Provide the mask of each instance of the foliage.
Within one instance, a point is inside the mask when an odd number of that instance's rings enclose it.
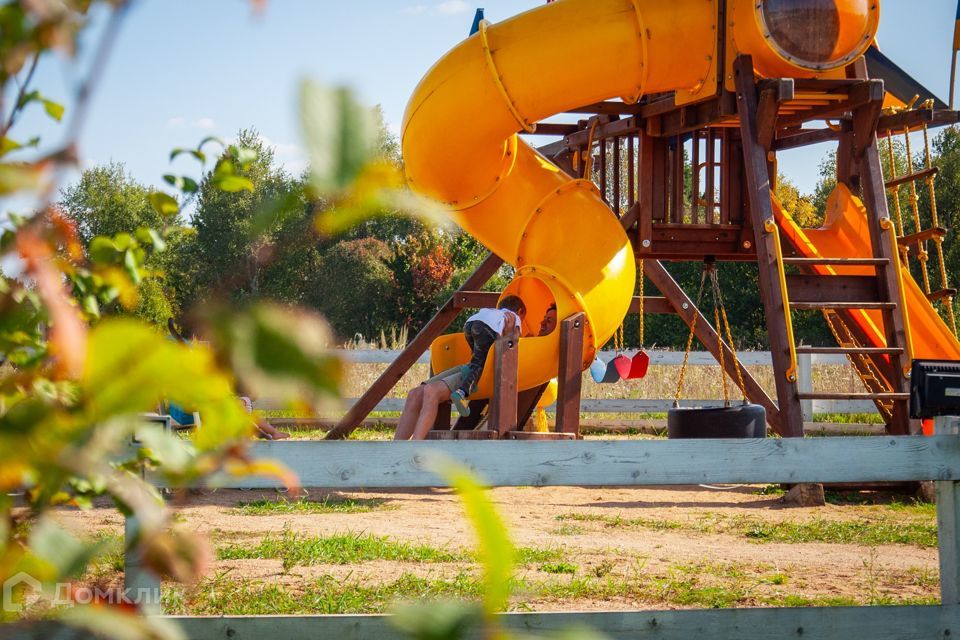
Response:
[[[801,227],[814,228],[821,226],[823,219],[822,213],[819,216],[811,198],[801,195],[796,185],[785,176],[781,174],[777,178],[775,193],[783,208]]]
[[[389,324],[393,317],[392,305],[395,289],[394,275],[385,263],[393,255],[386,242],[370,237],[361,239],[342,241],[330,248],[321,258],[315,272],[310,277],[311,286],[306,301],[319,310],[328,318],[337,334],[343,337],[353,337],[357,332],[369,339],[377,335],[381,328]]]

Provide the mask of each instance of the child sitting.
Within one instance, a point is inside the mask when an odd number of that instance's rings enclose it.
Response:
[[[520,325],[526,312],[525,303],[517,296],[510,295],[502,299],[496,309],[487,308],[480,310],[469,318],[464,326],[464,333],[468,344],[473,352],[469,364],[464,367],[464,373],[459,385],[451,394],[451,400],[461,416],[469,416],[470,410],[466,399],[469,394],[473,392],[483,370],[489,350],[498,337]]]

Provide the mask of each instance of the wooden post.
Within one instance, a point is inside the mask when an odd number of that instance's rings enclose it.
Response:
[[[941,589],[941,604],[946,605],[960,604],[960,492],[957,481],[953,480],[936,481],[936,505]],[[958,436],[960,421],[957,417],[944,416],[935,418],[934,427],[935,435],[949,435]]]
[[[559,354],[558,389],[556,420],[556,431],[562,433],[572,433],[579,436],[580,407],[583,364],[583,346],[585,315],[581,312],[564,319],[561,323]]]
[[[735,381],[737,374],[733,359],[733,352],[723,340],[718,340],[718,336],[708,319],[700,311],[679,285],[667,271],[659,260],[646,259],[644,269],[645,275],[661,293],[688,327],[693,323],[693,317],[697,318],[695,333],[697,337],[719,362],[718,343],[724,350],[724,364],[728,375]],[[778,434],[782,435],[780,412],[776,405],[745,367],[740,367],[747,396],[752,403],[765,407],[767,421]]]
[[[441,334],[458,315],[459,308],[455,301],[456,291],[401,353],[357,401],[331,431],[327,434],[326,439],[344,439],[357,428],[373,409],[390,391],[424,352],[428,349],[433,340]],[[475,291],[480,289],[496,272],[503,263],[502,259],[491,253],[457,291]]]
[[[515,327],[509,335],[505,334],[497,339],[494,346],[494,385],[489,412],[489,428],[498,432],[502,435],[509,431],[517,430],[518,407],[517,400],[517,383],[519,356],[519,327]]]
[[[737,90],[737,100],[749,205],[759,266],[759,281],[761,297],[763,301],[774,369],[774,376],[780,414],[780,434],[786,437],[803,437],[803,419],[796,381],[788,381],[785,374],[790,365],[785,313],[789,313],[779,287],[776,247],[772,234],[765,231],[764,221],[773,218],[767,152],[759,143],[758,101],[751,56],[739,56],[734,65]],[[766,113],[767,117],[777,116],[774,110]]]
[[[139,605],[148,613],[159,613],[160,607],[160,580],[153,572],[143,566],[141,554],[136,544],[139,537],[139,522],[135,516],[128,516],[125,520],[124,527],[125,543],[124,560],[124,582],[125,598]]]
[[[800,392],[813,393],[812,378],[812,355],[807,353],[798,354],[798,383]],[[801,401],[803,416],[805,421],[813,421],[813,399]]]
[[[863,199],[867,214],[874,258],[886,258],[891,262],[877,270],[881,299],[899,303],[897,308],[884,313],[884,326],[888,347],[906,347],[907,337],[904,319],[905,310],[900,306],[900,274],[896,273],[894,247],[889,234],[896,234],[895,226],[889,223],[885,230],[881,225],[881,220],[890,220],[885,188],[875,136],[864,149],[859,159],[860,174]],[[900,354],[890,358],[897,364],[890,376],[891,391],[897,393],[909,393],[909,381],[906,374],[911,368],[910,356],[905,348]],[[906,434],[920,427],[918,423],[912,428],[907,405],[905,401],[895,401],[889,431],[894,434]],[[878,102],[867,105],[854,114],[854,130],[865,127],[868,119],[876,126],[876,119],[879,115]]]

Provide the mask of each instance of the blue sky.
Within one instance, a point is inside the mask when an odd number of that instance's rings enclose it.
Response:
[[[208,134],[230,139],[240,128],[253,127],[275,148],[277,158],[294,173],[305,165],[296,113],[296,94],[299,81],[308,75],[327,83],[352,84],[366,103],[382,105],[388,123],[396,132],[408,97],[424,72],[448,49],[467,35],[476,5],[468,0],[357,0],[348,3],[329,0],[269,0],[260,16],[243,0],[138,0],[132,8],[96,96],[81,140],[80,151],[84,167],[113,160],[122,161],[140,182],[158,185],[166,172],[199,173],[185,156],[172,167],[167,160],[170,148],[193,145]],[[946,100],[955,0],[887,0],[883,3],[879,41],[883,51]],[[70,89],[79,72],[73,62],[50,58],[38,70],[38,87],[70,107]],[[825,146],[781,155],[780,169],[806,193],[813,190],[817,177],[817,167]],[[36,108],[15,128],[21,138],[40,131],[48,148],[56,144],[63,130],[48,123]],[[543,3],[539,0],[482,0],[488,19],[494,22]]]

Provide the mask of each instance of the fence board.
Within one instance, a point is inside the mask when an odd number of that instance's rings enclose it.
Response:
[[[960,633],[960,606],[878,606],[874,607],[790,608],[615,612],[512,613],[501,616],[504,626],[517,632],[544,633],[586,626],[601,632],[612,639],[645,638],[660,640],[688,640],[692,638],[736,638],[740,640],[781,640],[786,638],[836,640],[867,638],[874,640],[902,640],[912,638],[950,638]],[[341,640],[405,640],[409,637],[395,630],[385,615],[330,615],[326,616],[283,616],[196,618],[174,618],[192,640],[259,640],[263,638],[283,638],[287,640],[334,638]],[[481,635],[473,631],[464,637],[480,640]]]
[[[673,399],[582,399],[580,413],[660,413],[668,411],[673,405]],[[813,413],[835,413],[839,414],[860,413],[876,413],[876,406],[871,401],[860,401],[812,400]],[[397,412],[402,410],[404,403],[403,398],[386,398],[376,405],[373,411]],[[712,407],[723,407],[723,401],[714,399],[683,400],[683,406]],[[262,399],[254,402],[255,408],[263,410],[277,410],[285,408],[282,403],[271,399]],[[356,398],[344,399],[344,406],[349,407],[357,400]],[[555,413],[556,405],[552,404],[544,409],[549,413]]]
[[[953,436],[906,436],[865,438],[851,437],[799,439],[729,439],[662,441],[457,441],[453,442],[303,441],[252,442],[251,456],[279,460],[298,475],[303,486],[337,488],[404,487],[438,487],[444,484],[425,468],[430,455],[438,451],[474,470],[494,486],[610,486],[736,483],[797,483],[802,482],[849,483],[960,479],[960,438]],[[215,478],[217,486],[240,488],[278,487],[275,477],[229,478]]]
[[[363,349],[339,349],[334,352],[343,359],[352,363],[379,363],[384,364],[392,362],[401,352],[397,350]],[[682,365],[683,353],[674,351],[655,351],[648,351],[651,358],[650,365],[677,366]],[[737,354],[741,362],[748,366],[772,366],[770,352],[743,351]],[[849,365],[847,356],[833,354],[814,354],[811,361],[815,365]],[[691,352],[689,365],[702,366],[716,366],[716,361],[709,352],[701,351]],[[617,352],[603,351],[598,355],[606,361],[613,358]],[[429,351],[418,358],[417,363],[429,365]]]

